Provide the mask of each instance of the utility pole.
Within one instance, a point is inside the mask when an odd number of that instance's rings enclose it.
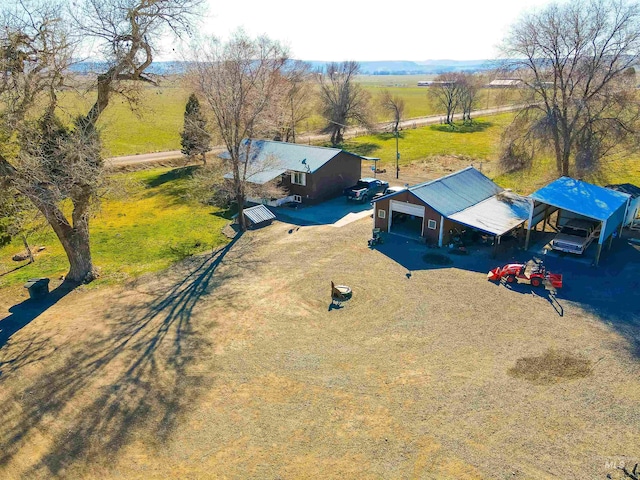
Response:
[[[399,132],[397,128],[396,128],[395,132],[396,142],[396,179],[400,178],[399,177],[399,161],[400,157],[399,148]]]

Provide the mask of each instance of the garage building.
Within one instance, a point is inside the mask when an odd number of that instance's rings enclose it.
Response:
[[[538,224],[543,223],[543,232],[552,214],[557,212],[555,228],[560,228],[570,220],[575,219],[596,222],[600,224],[600,228],[594,264],[598,264],[604,243],[608,240],[610,248],[615,232],[622,229],[631,197],[627,194],[568,177],[562,177],[530,195],[532,200],[529,218],[527,225],[527,237],[524,249],[528,249],[532,230],[536,230]]]
[[[424,238],[427,243],[443,246],[449,243],[450,231],[469,227],[493,236],[500,237],[521,225],[527,220],[530,208],[530,200],[503,189],[473,167],[470,167],[438,179],[410,187],[406,190],[381,197],[375,201],[374,226],[382,231],[404,235]]]

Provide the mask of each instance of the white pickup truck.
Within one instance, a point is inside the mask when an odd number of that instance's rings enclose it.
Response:
[[[571,219],[562,226],[560,231],[551,242],[552,249],[556,250],[581,255],[588,247],[600,234],[600,224],[597,222],[592,222],[587,220]]]

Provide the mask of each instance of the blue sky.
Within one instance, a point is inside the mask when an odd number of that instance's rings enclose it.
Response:
[[[440,59],[470,60],[494,58],[497,46],[510,26],[522,12],[548,4],[550,0],[406,0],[402,2],[387,1],[383,2],[356,0],[326,0],[319,2],[305,2],[289,0],[260,0],[228,1],[211,0],[209,14],[203,21],[202,32],[224,38],[240,27],[253,36],[265,34],[288,45],[294,57],[306,60],[415,60]]]

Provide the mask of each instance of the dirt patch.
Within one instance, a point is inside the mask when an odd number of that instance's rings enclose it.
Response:
[[[512,376],[526,380],[537,385],[546,385],[574,379],[583,378],[592,374],[592,368],[591,361],[581,356],[577,356],[559,351],[554,349],[550,349],[540,356],[518,358],[514,367],[507,371]]]
[[[429,264],[434,265],[442,266],[453,265],[453,260],[449,256],[437,253],[428,253],[423,256],[424,261]]]
[[[387,181],[392,185],[408,184],[413,185],[436,179],[472,165],[479,169],[485,174],[491,176],[497,173],[497,167],[493,162],[484,160],[482,161],[466,156],[460,155],[451,155],[439,156],[432,156],[406,164],[400,166],[399,178],[396,180],[395,169],[395,165],[389,164],[384,164],[381,168],[385,170],[384,173],[376,173],[377,178]],[[363,162],[362,169],[362,177],[371,176],[370,164],[367,162]]]

